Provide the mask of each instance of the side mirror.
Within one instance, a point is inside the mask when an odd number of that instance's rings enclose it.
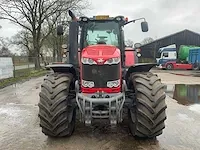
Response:
[[[141,43],[135,43],[134,46],[135,49],[137,49],[141,47]]]
[[[60,36],[64,34],[63,26],[62,25],[58,25],[57,28],[57,35]]]
[[[141,23],[141,26],[142,32],[148,32],[148,23],[145,21]]]

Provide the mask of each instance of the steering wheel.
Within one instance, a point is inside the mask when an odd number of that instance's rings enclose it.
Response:
[[[104,41],[98,41],[97,44],[106,44],[106,42]]]
[[[94,39],[97,41],[97,44],[106,44],[107,40],[105,39],[109,37],[105,36],[99,36],[99,34],[97,38],[99,38],[99,41],[98,39]]]

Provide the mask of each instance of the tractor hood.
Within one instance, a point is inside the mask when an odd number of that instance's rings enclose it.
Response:
[[[82,52],[82,57],[95,59],[102,58],[107,59],[115,57],[120,57],[120,51],[117,47],[110,45],[93,45],[86,47]]]

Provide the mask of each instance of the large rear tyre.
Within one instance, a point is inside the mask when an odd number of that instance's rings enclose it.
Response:
[[[72,135],[73,132],[75,127],[75,122],[76,112],[75,105],[73,101],[72,97],[70,97],[70,85],[73,77],[71,74],[53,73],[54,74],[47,75],[47,76],[44,80],[44,82],[41,87],[40,97],[39,106],[39,110],[40,126],[42,127],[42,131],[45,135],[53,137],[61,137],[68,136]]]
[[[132,76],[131,76],[136,98],[136,99],[131,102],[133,102],[131,106],[128,111],[129,121],[129,127],[131,132],[133,136],[144,138],[153,138],[162,134],[162,131],[165,127],[164,121],[166,120],[166,115],[165,111],[167,107],[165,101],[166,96],[164,90],[164,86],[161,82],[159,78],[155,75],[151,73],[148,73],[144,74],[132,74]]]

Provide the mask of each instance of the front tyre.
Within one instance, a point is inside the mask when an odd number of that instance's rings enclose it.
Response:
[[[38,103],[39,109],[40,126],[42,127],[42,131],[45,135],[53,137],[60,137],[69,136],[73,133],[75,126],[75,122],[76,112],[74,103],[72,97],[70,97],[70,85],[72,81],[73,76],[70,74],[56,73],[52,73],[54,74],[47,75],[47,76],[44,80],[44,82],[41,87],[40,98],[39,105]]]
[[[131,132],[133,136],[135,136],[143,138],[152,138],[158,136],[162,134],[162,131],[165,127],[164,121],[166,120],[166,115],[165,111],[167,107],[165,103],[165,100],[166,96],[164,90],[164,86],[161,82],[159,78],[155,75],[151,73],[145,73],[143,74],[132,74],[131,79],[132,77],[132,82],[134,89],[136,98],[132,102],[132,104],[128,111],[129,117],[129,127]]]

